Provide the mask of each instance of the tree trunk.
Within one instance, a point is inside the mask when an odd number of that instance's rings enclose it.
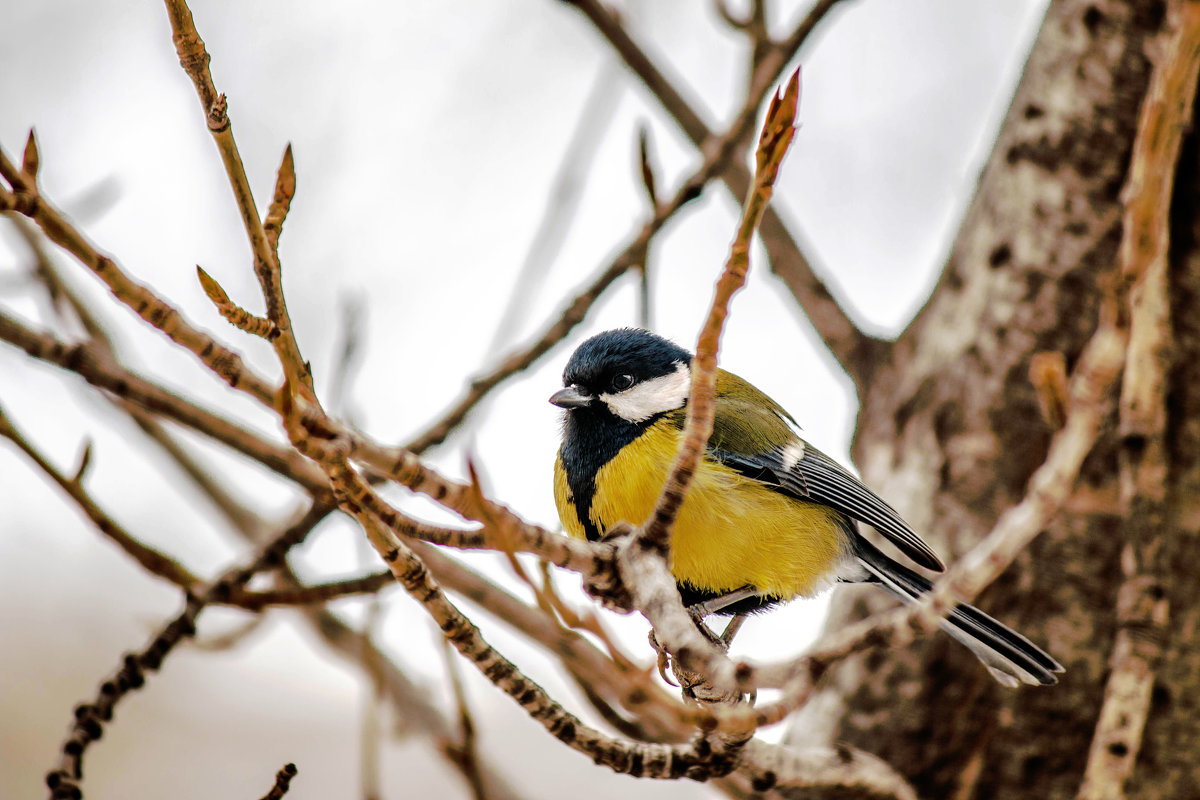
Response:
[[[978,191],[933,296],[864,388],[854,455],[867,480],[952,559],[967,551],[1025,491],[1028,478],[1044,459],[1053,429],[1040,410],[1028,370],[1035,352],[1061,352],[1070,371],[1097,323],[1102,291],[1115,285],[1122,228],[1121,195],[1155,50],[1167,25],[1163,2],[1068,2],[1052,3]],[[1124,512],[1118,487],[1122,452],[1138,444],[1118,436],[1115,414],[1085,465],[1070,503],[1008,571],[979,598],[977,605],[1046,647],[1068,668],[1058,687],[1012,691],[998,687],[967,651],[942,635],[899,651],[874,653],[845,666],[807,717],[829,737],[876,753],[906,774],[924,798],[1074,798],[1083,780],[1118,631],[1118,591],[1131,567],[1121,556],[1140,519]],[[1200,326],[1193,314],[1200,287],[1200,228],[1195,207],[1200,191],[1200,160],[1195,136],[1185,138],[1171,210],[1170,297],[1174,334],[1167,408],[1167,488],[1163,517],[1148,534],[1163,567],[1149,590],[1165,598],[1170,610],[1165,639],[1130,615],[1120,617],[1133,639],[1162,645],[1144,736],[1109,744],[1107,757],[1137,759],[1127,796],[1139,798],[1200,797],[1200,650],[1193,641],[1200,622],[1200,583],[1190,562],[1200,519]],[[836,628],[875,609],[880,593],[842,589],[830,625]]]

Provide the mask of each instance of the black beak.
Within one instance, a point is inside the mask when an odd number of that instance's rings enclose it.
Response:
[[[549,398],[549,402],[564,409],[583,407],[588,405],[595,399],[583,391],[576,385],[572,385],[558,391]]]

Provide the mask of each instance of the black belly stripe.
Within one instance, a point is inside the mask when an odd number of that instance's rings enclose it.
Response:
[[[590,509],[596,493],[595,479],[599,470],[619,453],[621,449],[634,440],[662,415],[657,415],[639,423],[631,423],[611,414],[605,405],[597,408],[591,407],[572,409],[565,414],[563,443],[560,453],[569,488],[574,501],[576,513],[589,541],[598,541],[603,533],[591,519]]]

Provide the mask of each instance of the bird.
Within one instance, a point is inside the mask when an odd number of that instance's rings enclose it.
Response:
[[[892,507],[847,470],[801,438],[799,425],[779,404],[739,376],[717,370],[714,428],[674,524],[670,550],[672,571],[683,603],[698,621],[711,614],[740,618],[795,598],[814,596],[837,583],[875,583],[907,602],[915,602],[933,588],[930,580],[894,559],[860,533],[859,523],[869,525],[917,566],[939,573],[946,567],[938,556]],[[554,498],[564,530],[573,536],[599,542],[616,523],[642,524],[653,511],[682,440],[691,380],[692,353],[664,337],[636,327],[602,331],[579,345],[565,365],[562,388],[548,399],[562,410],[562,439],[554,467]],[[959,602],[940,623],[943,629],[970,650],[1003,686],[1054,685],[1063,665],[1031,641],[971,605]]]

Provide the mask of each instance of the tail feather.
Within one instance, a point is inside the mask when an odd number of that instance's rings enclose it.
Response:
[[[1033,685],[1052,685],[1058,682],[1056,674],[1065,670],[1054,658],[1021,635],[969,604],[958,604],[942,622],[942,629],[971,650],[1001,684],[1013,688],[1022,683]],[[906,602],[914,602],[932,589],[930,581],[893,560],[864,539],[856,536],[856,550],[859,561],[873,579]]]

